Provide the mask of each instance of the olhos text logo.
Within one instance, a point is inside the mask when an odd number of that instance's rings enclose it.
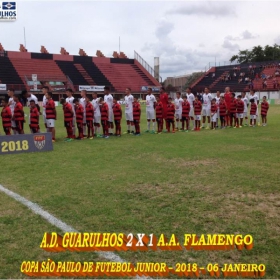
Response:
[[[0,2],[0,21],[15,21],[17,18],[17,6],[16,2]]]

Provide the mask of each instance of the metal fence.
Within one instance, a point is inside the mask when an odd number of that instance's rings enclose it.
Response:
[[[134,52],[134,58],[149,72],[154,78],[155,76],[155,70],[140,56],[135,50]],[[159,76],[159,82],[162,82],[162,78],[163,77]]]

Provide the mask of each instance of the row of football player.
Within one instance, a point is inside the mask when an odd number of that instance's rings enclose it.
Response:
[[[226,127],[226,122],[235,127],[242,127],[243,117],[247,122],[247,110],[248,104],[246,96],[241,99],[241,95],[235,100],[235,94],[231,92],[231,101],[230,106],[227,106],[223,96],[218,96],[211,100],[211,108],[208,107],[210,96],[207,92],[205,94],[207,98],[203,106],[196,96],[192,105],[188,100],[188,89],[186,95],[182,99],[179,91],[173,105],[172,99],[168,98],[166,110],[160,100],[160,96],[154,97],[149,88],[146,99],[147,127],[147,133],[150,129],[151,119],[153,127],[152,133],[161,133],[163,129],[163,122],[165,119],[167,131],[172,127],[172,132],[179,129],[179,121],[181,121],[181,131],[188,131],[189,127],[189,119],[194,122],[193,130],[200,130],[201,110],[203,117],[203,125],[207,116],[209,124],[211,119],[211,128],[215,129],[220,118],[222,128]],[[92,102],[87,96],[85,91],[82,91],[80,100],[73,98],[71,90],[67,90],[67,96],[66,100],[60,100],[63,106],[65,125],[67,132],[67,139],[73,139],[75,134],[75,119],[79,133],[78,139],[82,139],[86,134],[87,127],[87,138],[93,138],[95,130],[96,135],[100,137],[100,119],[103,130],[103,137],[107,138],[109,133],[109,129],[113,130],[112,119],[113,116],[116,125],[115,135],[121,135],[121,130],[120,123],[122,116],[122,110],[116,99],[109,94],[109,89],[104,88],[106,102],[94,93]],[[4,129],[7,135],[11,134],[9,129],[13,128],[15,133],[23,133],[24,114],[17,96],[15,96],[9,92],[10,99],[9,102],[3,101],[2,119]],[[140,135],[140,125],[141,107],[137,99],[132,97],[128,88],[125,96],[126,104],[126,116],[128,127],[127,133],[132,133],[136,135]],[[56,112],[55,105],[52,99],[52,94],[46,91],[44,98],[44,121],[48,130],[53,133],[53,140],[55,140],[55,126]],[[39,110],[38,101],[36,97],[30,93],[26,93],[26,97],[30,104],[30,112],[29,125],[32,132],[35,133],[39,132]],[[251,99],[250,121],[250,125],[254,126],[256,122],[256,118],[258,114],[258,109],[255,97]],[[262,104],[262,117],[263,125],[266,125],[266,117],[269,106],[264,96]],[[133,98],[131,115],[129,111],[129,103]],[[113,101],[110,111],[108,99]],[[7,109],[8,106],[13,108],[14,114]],[[155,122],[157,122],[157,132],[155,132]],[[174,115],[176,120],[174,129]],[[135,134],[133,130],[135,126]],[[12,104],[12,99],[15,104]]]

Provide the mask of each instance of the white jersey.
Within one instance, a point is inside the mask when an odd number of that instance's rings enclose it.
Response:
[[[46,113],[46,109],[47,99],[45,95],[43,97],[43,103],[42,101],[43,109],[43,113],[45,116]]]
[[[74,97],[72,96],[73,97],[68,97],[66,98],[66,102],[70,104],[74,113],[75,116],[75,106],[73,100],[74,102]]]
[[[175,106],[175,113],[182,113],[182,103],[184,102],[182,98],[181,97],[179,98],[175,98],[174,102]]]
[[[219,105],[220,99],[220,97],[215,97],[216,101],[216,105]]]
[[[31,96],[27,98],[27,102],[28,102],[27,106],[29,107],[31,99],[32,100],[34,100],[36,105],[37,103],[38,105],[38,99],[35,95],[31,94]]]
[[[97,117],[101,116],[100,109],[100,107],[99,102],[100,98],[97,98],[92,100],[92,104],[94,109],[94,116]]]
[[[219,113],[219,107],[220,97],[215,96],[217,97],[215,97],[216,101],[217,109],[217,113]]]
[[[206,94],[205,92],[203,95],[203,106],[206,107],[210,108],[211,107],[211,103],[212,97],[211,93]]]
[[[244,112],[247,112],[248,111],[248,107],[249,101],[247,97],[245,96],[246,97],[242,98],[242,100],[244,103]]]
[[[106,95],[104,95],[104,100],[107,105],[108,105],[109,109],[109,111],[112,111],[113,103],[113,96],[110,94]]]
[[[193,107],[193,103],[195,99],[194,94],[193,93],[189,93],[188,95],[187,93],[187,99],[190,104],[190,107]]]
[[[258,106],[258,103],[259,99],[257,94],[256,93],[252,96],[251,94],[250,99],[254,99],[255,104]]]
[[[155,96],[152,94],[148,95],[146,97],[146,110],[149,111],[154,111],[154,104],[156,101]]]
[[[16,103],[13,98],[14,97],[10,97],[9,100],[10,105],[9,106],[11,110],[12,116],[14,114],[14,110]]]
[[[83,97],[79,99],[79,103],[83,106],[84,111],[85,111],[86,105],[86,98]]]
[[[126,94],[125,99],[125,112],[128,113],[133,113],[133,103],[134,99],[132,95],[131,94],[127,96]]]

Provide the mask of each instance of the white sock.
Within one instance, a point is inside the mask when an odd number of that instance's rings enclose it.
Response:
[[[194,129],[195,127],[195,120],[192,120],[193,126]]]
[[[127,130],[130,131],[130,125],[127,125]]]
[[[179,129],[179,121],[176,121],[176,128]]]
[[[155,121],[152,122],[153,130],[155,130]]]
[[[150,130],[150,123],[151,122],[147,121],[147,130]]]

